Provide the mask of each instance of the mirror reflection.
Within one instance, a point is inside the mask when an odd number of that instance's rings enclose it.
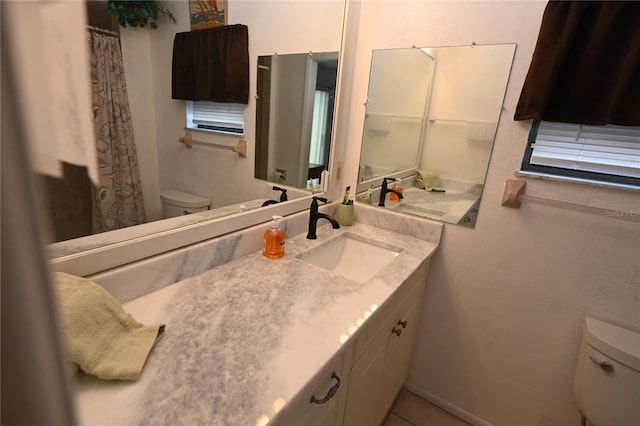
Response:
[[[379,184],[381,178],[409,169],[415,169],[418,156],[423,127],[423,122],[432,79],[435,59],[422,49],[401,49],[374,50],[372,54],[368,94],[364,126],[359,175],[359,189],[366,189],[372,184]]]
[[[330,52],[320,53],[310,52],[306,54],[299,54],[264,56],[258,57],[257,72],[256,135],[255,178],[312,190],[318,187],[322,171],[328,168],[337,76],[338,52]]]
[[[475,225],[480,200],[515,50],[515,44],[469,46],[373,50],[358,181],[358,201],[379,205],[405,213],[470,227]],[[413,92],[408,87],[393,91],[399,81],[410,82]],[[413,127],[405,124],[413,118]]]
[[[244,110],[244,138],[247,142],[247,158],[242,158],[229,150],[217,149],[214,145],[235,146],[240,139],[234,135],[186,129],[186,102],[171,99],[171,69],[173,38],[176,32],[190,31],[189,2],[167,0],[162,3],[176,16],[177,23],[161,22],[155,30],[144,28],[121,28],[104,14],[104,1],[87,1],[90,27],[106,28],[102,35],[119,37],[122,53],[140,178],[146,218],[123,228],[95,234],[91,223],[95,206],[91,194],[92,188],[82,167],[66,166],[64,183],[45,178],[47,185],[58,185],[62,188],[45,190],[51,203],[49,214],[56,234],[48,252],[54,259],[202,222],[239,223],[242,228],[263,221],[254,217],[263,217],[264,203],[273,199],[284,209],[299,209],[297,203],[311,194],[306,188],[309,175],[326,166],[331,133],[322,133],[319,153],[312,158],[311,145],[305,148],[308,161],[298,160],[298,170],[286,163],[287,179],[274,179],[272,173],[256,178],[254,160],[259,148],[255,145],[256,121],[256,100],[253,95],[257,76],[257,57],[278,52],[283,54],[309,52],[334,52],[332,58],[337,58],[341,40],[344,6],[342,1],[318,2],[243,1],[228,3],[228,24],[243,23],[249,28],[249,49],[251,96]],[[173,191],[199,197],[188,201],[186,206],[171,204],[178,202]],[[178,142],[187,130],[193,134],[193,150]],[[174,206],[191,214],[168,218],[167,210],[175,211]],[[324,74],[326,58],[317,58],[317,75]],[[287,190],[287,200],[283,205],[282,191],[273,186]],[[287,124],[300,127],[291,115]],[[331,128],[331,116],[326,113],[327,129]],[[285,90],[288,82],[283,82],[280,89]],[[280,147],[274,143],[272,150],[277,151]]]

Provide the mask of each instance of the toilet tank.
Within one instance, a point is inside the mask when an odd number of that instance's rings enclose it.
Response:
[[[165,218],[175,217],[207,210],[212,202],[207,198],[181,191],[175,190],[167,190],[159,193],[163,204],[163,212]]]
[[[583,337],[579,352],[576,370],[574,387],[576,399],[581,413],[592,424],[598,426],[633,426],[640,425],[640,334],[630,330],[598,320],[586,317],[583,327]]]

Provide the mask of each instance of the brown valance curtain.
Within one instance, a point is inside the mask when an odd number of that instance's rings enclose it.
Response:
[[[172,98],[196,101],[212,101],[221,102],[248,103],[249,87],[249,73],[248,30],[247,26],[238,24],[188,32],[177,33],[174,40],[172,70]]]
[[[549,1],[546,7],[532,60],[514,116],[514,120],[540,119],[548,121],[598,125],[612,124],[640,126],[640,2],[632,1]]]

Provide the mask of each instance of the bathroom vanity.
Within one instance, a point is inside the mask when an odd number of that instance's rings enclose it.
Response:
[[[253,251],[186,278],[124,303],[124,308],[139,321],[148,324],[166,323],[166,332],[152,352],[138,382],[112,382],[99,380],[83,374],[77,376],[77,403],[80,424],[239,424],[246,425],[377,424],[381,422],[406,378],[430,259],[438,246],[443,225],[358,205],[355,225],[334,230],[325,222],[317,230],[317,240],[305,239],[307,212],[289,216],[285,221],[287,239],[285,257],[273,261],[262,256],[258,237],[267,225],[259,226],[210,241],[210,256],[224,249],[240,253],[239,246],[253,247]],[[337,239],[351,239],[372,248],[391,252],[393,257],[386,265],[363,279],[352,279],[349,268],[332,271],[314,264],[311,258]],[[108,290],[110,285],[136,285],[127,279],[146,279],[144,274],[130,268],[116,277],[102,277]],[[152,259],[139,268],[160,269]],[[170,262],[170,254],[156,262]],[[146,289],[152,284],[139,283]]]

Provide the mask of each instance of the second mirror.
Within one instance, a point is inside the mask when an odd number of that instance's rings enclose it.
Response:
[[[402,212],[470,227],[474,226],[515,50],[515,44],[481,45],[466,46],[373,50],[359,170],[357,200],[379,205]],[[386,186],[381,184],[384,177],[390,178]],[[383,190],[385,194],[382,203],[380,194]]]

